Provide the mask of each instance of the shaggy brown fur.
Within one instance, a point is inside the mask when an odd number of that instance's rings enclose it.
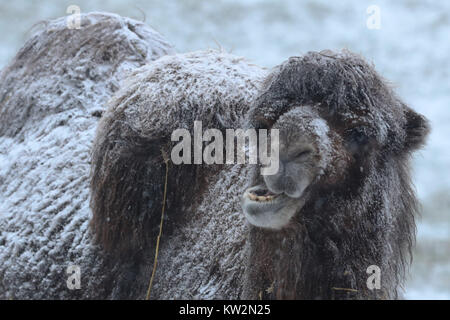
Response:
[[[412,152],[423,145],[429,129],[427,120],[402,103],[371,66],[358,56],[347,52],[340,53],[322,52],[292,58],[275,69],[267,79],[252,110],[251,120],[257,127],[270,127],[284,113],[288,118],[290,109],[306,105],[315,106],[321,118],[325,119],[334,137],[332,156],[347,160],[326,170],[325,175],[308,187],[307,201],[288,226],[280,231],[271,231],[252,227],[250,233],[250,259],[247,272],[246,298],[256,298],[259,292],[264,292],[266,298],[289,299],[308,299],[367,298],[390,299],[398,297],[398,289],[404,279],[405,268],[408,264],[415,235],[414,217],[418,214],[418,203],[411,183],[409,163]],[[381,269],[381,289],[370,291],[366,285],[366,267],[377,264]],[[254,185],[259,183],[260,177],[255,174]],[[332,172],[339,174],[339,179],[332,178]],[[274,289],[269,294],[265,289],[270,287]]]
[[[93,241],[89,223],[92,214],[89,205],[89,189],[90,151],[99,119],[108,100],[113,96],[128,73],[167,54],[174,54],[175,50],[159,33],[140,22],[114,14],[102,12],[80,14],[80,29],[68,29],[66,16],[40,24],[9,64],[0,72],[0,299],[110,299],[121,264],[105,265],[103,252]],[[70,265],[79,266],[81,271],[81,290],[68,289],[66,268]]]
[[[107,111],[100,121],[93,147],[91,181],[91,205],[94,215],[91,223],[97,239],[111,255],[127,258],[150,246],[154,241],[161,210],[165,171],[165,167],[162,156],[162,150],[170,155],[171,147],[170,137],[174,129],[186,128],[192,131],[194,120],[202,120],[204,128],[241,128],[250,103],[249,97],[253,97],[256,92],[256,85],[254,79],[260,75],[261,68],[247,64],[243,59],[219,52],[207,51],[190,53],[161,59],[136,73],[129,78],[126,86],[112,101]],[[207,187],[206,180],[211,173],[206,167],[198,165],[171,165],[168,177],[168,186],[174,186],[168,189],[166,211],[172,213],[168,218],[175,223],[178,216],[182,216],[185,206],[199,200]],[[171,223],[165,226],[165,234],[170,234]]]
[[[308,188],[308,200],[286,228],[274,231],[251,227],[248,239],[248,259],[239,259],[243,246],[229,254],[239,258],[225,257],[220,262],[238,261],[247,268],[245,275],[237,275],[224,291],[224,298],[235,297],[244,284],[242,298],[258,298],[261,293],[266,298],[290,299],[377,298],[396,298],[414,239],[414,217],[417,213],[417,201],[410,182],[409,161],[411,153],[422,145],[428,130],[427,121],[402,103],[371,66],[358,56],[346,52],[339,54],[323,52],[292,58],[275,69],[267,78],[249,112],[248,105],[257,77],[242,76],[242,66],[234,68],[239,62],[233,58],[209,53],[163,59],[130,77],[131,81],[114,99],[99,125],[93,151],[91,191],[92,225],[98,241],[114,256],[139,263],[140,256],[151,248],[159,221],[165,170],[161,155],[161,147],[170,154],[170,133],[178,127],[191,129],[194,120],[203,120],[204,127],[239,128],[249,113],[251,123],[257,127],[283,126],[282,114],[288,116],[291,109],[307,105],[314,107],[336,137],[334,149],[346,155],[346,161],[337,168],[326,168],[324,176]],[[192,210],[199,210],[192,202],[200,202],[215,181],[214,176],[227,167],[188,166],[171,166],[169,172],[168,217],[166,241],[170,241],[170,231],[185,232],[180,217],[191,214],[204,223]],[[200,286],[219,284],[229,275],[207,257],[200,258],[194,266],[201,270],[199,281],[173,283],[161,274],[161,283],[170,283],[170,288],[160,288],[158,298],[170,291],[185,297],[188,283],[195,283],[198,296],[205,296]],[[366,268],[374,263],[382,269],[382,290],[369,291],[366,286]],[[236,203],[235,199],[220,198],[216,200],[222,207],[216,216],[223,217],[231,213],[225,202]],[[202,69],[202,61],[213,62],[228,73],[222,79],[213,67]],[[169,268],[172,254],[182,257],[188,253],[167,252],[165,265]],[[250,184],[260,181],[257,171],[250,180]],[[174,250],[184,250],[182,243],[175,243]],[[211,262],[209,274],[201,269]],[[134,296],[123,290],[118,296]],[[125,279],[129,288],[136,280]],[[208,245],[199,234],[199,244]],[[207,251],[212,254],[218,249],[212,246]],[[180,271],[165,269],[166,274]],[[173,265],[181,264],[174,256]],[[243,77],[245,85],[237,86]]]

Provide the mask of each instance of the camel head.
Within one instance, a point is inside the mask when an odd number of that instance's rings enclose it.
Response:
[[[423,144],[428,131],[428,125],[426,119],[403,104],[370,65],[358,56],[347,52],[339,53],[324,52],[320,53],[309,53],[302,57],[294,57],[277,67],[268,75],[250,112],[250,121],[257,128],[279,129],[279,140],[271,142],[271,148],[279,148],[278,173],[270,175],[255,174],[250,187],[244,193],[242,199],[242,207],[247,220],[254,226],[272,229],[280,229],[288,225],[294,216],[300,214],[306,203],[313,201],[318,205],[326,199],[326,193],[347,192],[347,196],[357,194],[365,179],[379,167],[393,159],[402,159]]]

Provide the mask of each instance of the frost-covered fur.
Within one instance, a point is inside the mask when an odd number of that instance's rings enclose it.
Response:
[[[82,30],[68,30],[64,18],[51,22],[28,42],[0,77],[0,298],[144,298],[151,272],[161,208],[165,169],[162,154],[170,151],[170,133],[177,128],[192,130],[193,120],[202,120],[204,128],[239,128],[246,125],[248,113],[254,126],[285,127],[293,120],[302,123],[293,110],[308,105],[325,121],[333,136],[333,150],[350,156],[338,167],[346,169],[335,176],[332,165],[311,188],[306,202],[285,229],[273,231],[247,226],[241,211],[240,200],[245,188],[260,180],[257,170],[241,165],[169,165],[167,205],[152,298],[168,299],[187,298],[395,298],[413,238],[414,221],[417,205],[409,180],[408,162],[410,153],[422,144],[428,127],[424,119],[402,104],[374,71],[359,57],[346,53],[341,55],[312,53],[291,59],[274,70],[261,86],[266,72],[240,58],[222,52],[208,51],[166,56],[140,68],[136,68],[174,50],[160,36],[140,23],[110,14],[82,15]],[[382,269],[382,289],[376,293],[365,290],[365,268],[375,263]],[[81,266],[81,290],[68,290],[66,267],[73,264]],[[99,125],[93,146],[94,129],[107,98],[114,95]],[[120,90],[114,94],[120,81],[129,70],[134,70]],[[335,288],[354,289],[359,291],[342,291]],[[89,187],[89,166],[91,170],[91,183]]]
[[[0,75],[0,299],[40,298],[106,298],[110,296],[111,279],[106,277],[111,270],[103,265],[103,254],[93,243],[88,227],[91,214],[89,207],[89,183],[90,151],[96,127],[107,101],[119,87],[120,82],[128,72],[165,54],[175,53],[173,48],[156,32],[140,22],[112,14],[100,13],[81,14],[81,29],[67,29],[66,18],[41,23],[21,50]],[[81,290],[69,290],[66,285],[66,267],[73,264],[81,267]]]
[[[263,69],[249,63],[243,59],[226,53],[214,51],[200,51],[164,57],[135,71],[111,102],[99,125],[93,149],[91,186],[92,190],[91,204],[93,211],[92,226],[98,240],[111,255],[128,265],[130,277],[122,280],[116,296],[137,298],[144,295],[153,264],[154,252],[161,211],[165,171],[162,153],[171,154],[170,138],[174,129],[185,128],[192,132],[194,120],[202,120],[203,128],[242,128],[258,87],[266,73]],[[245,266],[243,246],[247,232],[239,203],[240,195],[243,191],[248,169],[240,165],[174,165],[169,162],[168,186],[166,213],[152,298],[168,299],[177,298],[239,298],[242,290],[241,281]]]
[[[298,198],[297,213],[282,230],[272,230],[250,227],[250,259],[248,263],[244,298],[256,298],[261,292],[263,297],[283,299],[334,299],[341,298],[364,299],[398,299],[415,236],[415,218],[419,206],[410,181],[409,161],[412,152],[422,145],[429,131],[427,119],[406,107],[370,66],[359,56],[346,52],[339,53],[321,52],[291,58],[273,70],[266,80],[251,112],[251,122],[258,127],[280,128],[281,145],[301,144],[302,149],[311,144],[309,154],[298,159],[280,150],[285,168],[299,166],[298,170],[283,176],[266,177],[263,182],[259,174],[255,174],[251,185],[266,185],[269,190],[277,192],[293,190],[289,179],[296,181],[313,173],[313,177]],[[381,270],[381,288],[370,291],[366,285],[367,267],[377,265]],[[311,122],[327,122],[318,126],[310,126]],[[316,173],[318,167],[322,172]]]
[[[428,131],[427,121],[403,104],[370,66],[359,57],[350,53],[310,53],[302,57],[294,57],[278,67],[267,77],[257,95],[256,86],[264,74],[261,69],[229,55],[212,52],[196,52],[163,58],[135,72],[114,99],[99,125],[93,151],[91,204],[94,216],[92,225],[98,241],[113,257],[127,264],[130,271],[116,292],[119,297],[135,297],[137,292],[144,292],[152,265],[164,185],[163,153],[170,154],[170,133],[177,128],[192,130],[194,120],[202,120],[204,128],[238,128],[245,125],[249,112],[251,123],[258,127],[272,127],[316,136],[314,143],[317,150],[316,164],[323,168],[309,181],[297,213],[285,227],[273,230],[244,225],[238,202],[246,187],[262,181],[257,169],[237,165],[205,166],[195,165],[169,166],[166,218],[152,298],[323,298],[397,298],[414,237],[414,216],[417,212],[417,202],[410,182],[409,159],[411,152],[421,146]],[[366,285],[366,269],[371,265],[380,266],[382,274],[382,288],[371,292]]]

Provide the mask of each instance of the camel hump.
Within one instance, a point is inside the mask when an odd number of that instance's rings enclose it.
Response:
[[[0,298],[55,298],[104,297],[108,294],[99,289],[102,281],[95,272],[103,273],[101,255],[93,244],[87,227],[90,218],[89,199],[89,189],[90,151],[97,124],[106,103],[127,73],[175,50],[158,33],[140,22],[109,13],[90,13],[81,15],[80,29],[69,29],[66,24],[66,17],[43,23],[39,27],[0,75],[0,161],[2,165],[0,172],[0,279]],[[88,281],[82,285],[83,290],[68,290],[66,283],[66,267],[77,264]]]
[[[30,38],[0,75],[0,134],[12,137],[36,127],[36,122],[54,114],[73,113],[75,109],[82,110],[84,115],[100,116],[103,109],[103,105],[118,88],[120,80],[130,71],[163,55],[174,53],[174,49],[159,33],[138,21],[114,14],[97,12],[81,14],[79,28],[72,27],[67,16],[49,21],[44,21],[36,25]],[[59,125],[55,118],[53,125]],[[53,124],[46,122],[45,127]]]

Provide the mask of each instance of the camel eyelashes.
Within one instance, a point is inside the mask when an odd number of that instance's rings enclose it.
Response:
[[[308,149],[309,150],[302,150],[296,153],[294,157],[295,158],[299,158],[303,157],[312,153],[312,150]]]

